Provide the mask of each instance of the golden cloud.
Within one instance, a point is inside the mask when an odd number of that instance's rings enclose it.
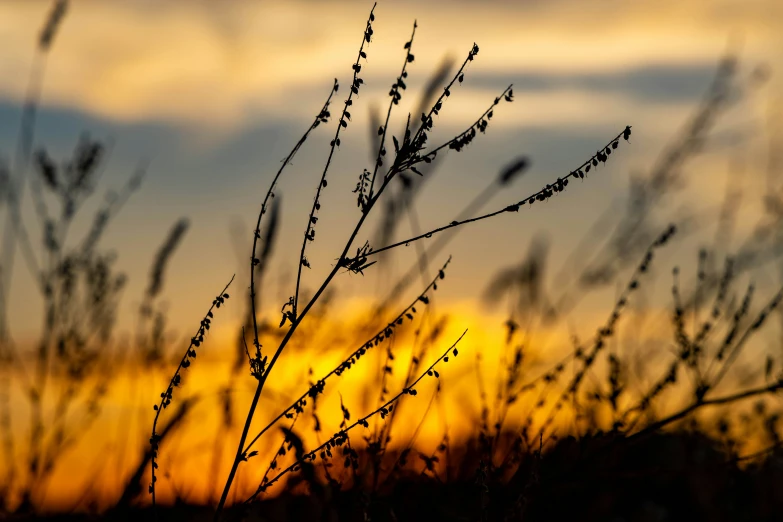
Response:
[[[320,2],[238,3],[218,6],[205,2],[107,2],[85,1],[72,4],[52,50],[44,93],[45,103],[74,109],[121,121],[159,120],[223,128],[267,116],[295,115],[314,104],[302,102],[335,76],[347,77],[369,4]],[[377,9],[376,35],[369,52],[368,70],[380,77],[393,78],[414,17],[418,18],[417,62],[412,74],[431,68],[445,51],[459,56],[476,41],[483,50],[472,67],[485,72],[543,71],[552,74],[616,72],[642,64],[683,65],[713,61],[725,47],[729,35],[745,34],[749,53],[761,57],[776,39],[783,17],[783,6],[774,1],[667,1],[654,3],[576,2],[572,1],[537,3],[525,6],[500,3],[478,7],[441,2],[381,4]],[[0,5],[0,96],[18,103],[23,97],[35,41],[49,7],[47,3],[13,2]]]

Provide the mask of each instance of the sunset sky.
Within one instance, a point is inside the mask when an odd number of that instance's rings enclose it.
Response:
[[[596,172],[546,203],[467,226],[431,264],[432,273],[452,254],[453,260],[438,296],[441,311],[453,312],[450,339],[469,326],[477,334],[469,347],[501,339],[505,308],[490,308],[480,299],[495,272],[520,262],[537,234],[550,238],[550,275],[556,273],[596,220],[610,209],[622,216],[632,177],[646,172],[698,105],[725,53],[734,52],[740,60],[739,78],[750,86],[717,125],[702,154],[687,165],[688,181],[658,212],[664,218],[686,207],[703,220],[687,241],[677,243],[661,257],[659,307],[668,306],[669,269],[679,262],[692,272],[701,237],[712,237],[711,224],[724,197],[730,173],[741,171],[742,203],[736,236],[749,232],[760,214],[759,194],[767,185],[768,150],[780,134],[783,82],[783,2],[776,0],[647,0],[385,1],[378,2],[372,43],[361,76],[365,80],[332,165],[314,242],[309,248],[304,288],[313,290],[332,266],[352,225],[361,216],[352,190],[363,168],[371,166],[369,111],[388,105],[388,90],[398,73],[414,20],[418,23],[408,85],[391,128],[400,130],[427,79],[447,56],[461,63],[475,41],[481,50],[435,121],[432,141],[440,143],[464,130],[512,82],[515,102],[498,106],[487,132],[459,154],[449,153],[415,201],[420,228],[426,230],[448,223],[513,159],[523,154],[531,159],[530,171],[484,206],[485,211],[514,203],[574,169],[631,124],[634,134]],[[340,110],[371,3],[365,1],[185,2],[77,0],[71,3],[47,59],[35,140],[57,159],[66,160],[82,131],[113,143],[105,174],[91,203],[73,231],[73,239],[83,234],[106,190],[120,188],[141,162],[149,165],[144,183],[114,222],[102,245],[118,252],[117,268],[129,275],[118,324],[120,333],[132,330],[150,266],[170,227],[183,216],[191,226],[168,268],[164,293],[173,330],[182,335],[193,329],[218,290],[237,272],[232,294],[240,299],[248,284],[246,272],[253,227],[262,197],[281,162],[317,113],[336,77],[342,85],[331,108],[334,117]],[[314,131],[278,186],[283,211],[279,240],[265,291],[265,316],[278,322],[279,309],[292,293],[302,233],[337,119]],[[0,2],[0,160],[11,162],[38,34],[51,3],[19,0]],[[337,276],[341,311],[349,317],[417,260],[412,245],[391,255],[382,274]],[[11,332],[22,343],[32,340],[41,327],[41,302],[32,288],[32,276],[17,257],[12,289]],[[572,326],[586,338],[611,309],[615,288],[580,308]],[[217,321],[216,346],[231,345],[243,308],[237,300]],[[36,246],[40,244],[40,228],[29,200],[25,200],[25,218]],[[374,238],[377,225],[372,219],[355,246]],[[395,239],[414,235],[406,218]],[[560,330],[551,335],[567,345],[569,334]],[[547,281],[553,295],[562,293],[556,280]],[[768,75],[763,85],[750,79]],[[767,278],[764,289],[780,281]]]
[[[467,227],[449,247],[460,284],[445,290],[454,298],[473,299],[495,270],[519,259],[535,232],[553,233],[554,259],[567,253],[600,212],[626,194],[631,174],[645,171],[686,119],[708,86],[720,58],[729,48],[739,54],[745,76],[761,65],[774,72],[766,87],[731,113],[719,130],[748,138],[768,126],[769,113],[779,97],[782,5],[773,1],[666,1],[654,2],[429,2],[422,4],[381,1],[364,76],[366,84],[355,105],[353,124],[345,134],[334,164],[314,254],[313,283],[331,262],[345,226],[359,217],[351,191],[363,167],[370,166],[368,108],[387,103],[388,87],[398,72],[414,18],[419,24],[407,91],[396,124],[401,125],[420,88],[445,55],[461,61],[475,40],[481,52],[438,119],[434,139],[452,137],[474,119],[510,82],[515,84],[515,103],[500,107],[487,135],[457,157],[447,159],[417,201],[422,228],[445,224],[516,155],[529,155],[533,166],[524,178],[486,207],[498,207],[518,200],[581,163],[627,125],[633,125],[634,139],[596,177],[533,211]],[[114,224],[105,246],[118,249],[118,266],[131,277],[124,304],[131,308],[145,283],[148,266],[168,227],[183,215],[193,224],[173,261],[166,286],[176,322],[185,321],[240,267],[231,233],[232,223],[243,223],[246,239],[270,177],[322,104],[334,77],[346,84],[370,4],[359,2],[238,2],[218,6],[208,2],[79,2],[71,5],[48,59],[37,138],[57,158],[67,158],[81,131],[115,142],[100,190],[118,189],[139,162],[149,161],[148,178]],[[14,151],[20,109],[39,30],[49,10],[48,2],[4,2],[0,8],[0,112],[0,133],[6,158]],[[276,267],[291,266],[334,126],[313,135],[280,185],[284,216]],[[690,202],[706,208],[721,201],[730,158],[745,154],[748,170],[762,168],[765,138],[744,141],[703,156],[693,167],[710,180],[687,194]],[[39,325],[28,322],[27,306],[19,306],[17,333]],[[13,290],[23,292],[29,278],[19,269]],[[402,267],[412,263],[415,255],[410,250],[394,258]],[[187,301],[172,298],[187,293]]]

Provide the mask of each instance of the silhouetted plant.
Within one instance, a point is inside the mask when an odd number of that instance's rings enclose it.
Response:
[[[353,80],[332,140],[324,168],[320,177],[305,229],[297,270],[296,287],[294,293],[283,306],[280,327],[289,324],[288,330],[270,359],[262,351],[258,336],[258,325],[254,318],[253,340],[255,347],[255,356],[250,356],[251,372],[258,382],[239,442],[237,451],[215,515],[216,521],[224,506],[238,466],[247,459],[250,447],[271,425],[264,429],[250,444],[246,444],[246,439],[261,393],[276,362],[300,324],[342,268],[354,273],[362,273],[374,264],[368,258],[379,253],[411,242],[430,237],[437,232],[519,209],[523,205],[545,200],[566,188],[570,178],[584,178],[584,173],[604,162],[618,145],[620,138],[628,139],[632,130],[628,127],[577,169],[516,204],[507,206],[495,212],[454,222],[446,226],[401,242],[374,249],[366,242],[363,247],[357,248],[355,257],[347,256],[363,224],[391,181],[403,173],[409,171],[421,175],[416,166],[431,163],[440,151],[447,149],[458,152],[471,143],[479,133],[485,132],[501,99],[510,102],[514,99],[512,86],[507,87],[479,117],[464,131],[441,145],[428,148],[427,141],[434,124],[433,116],[438,115],[455,85],[463,82],[466,68],[477,56],[480,47],[474,44],[461,66],[426,113],[421,114],[421,124],[413,131],[409,114],[403,138],[399,140],[393,135],[394,157],[386,173],[379,176],[379,169],[383,166],[386,153],[385,143],[392,109],[400,101],[407,76],[407,64],[413,62],[412,46],[416,28],[415,23],[410,40],[403,46],[406,51],[401,72],[389,93],[391,99],[385,123],[378,130],[380,140],[372,174],[365,168],[355,190],[361,215],[343,248],[338,261],[305,306],[300,306],[302,267],[310,268],[313,262],[306,257],[307,244],[315,239],[315,230],[321,205],[322,191],[328,186],[327,177],[333,156],[340,145],[340,133],[349,126],[354,95],[358,95],[363,82],[359,75],[362,70],[362,60],[366,58],[365,45],[372,41],[373,7],[368,18],[356,61],[353,65]],[[251,261],[251,302],[254,289],[254,268],[258,263],[255,253],[260,235],[260,221],[264,213],[266,203],[287,161],[275,177],[264,201],[254,236],[254,253]],[[500,183],[505,184],[526,166],[526,162],[519,161],[500,176]],[[315,126],[323,120],[328,100],[315,122],[296,145],[289,158],[295,153]],[[376,338],[376,343],[392,334],[392,329],[388,328]],[[299,413],[306,402],[303,397],[293,407]],[[349,368],[353,361],[349,358],[340,372]],[[338,89],[336,82],[329,97]],[[426,304],[426,297],[422,296],[421,300]]]
[[[117,254],[101,247],[100,242],[114,219],[134,192],[138,190],[145,175],[145,165],[140,165],[119,191],[108,191],[81,238],[73,238],[74,224],[97,189],[110,155],[113,143],[94,139],[85,133],[77,141],[71,157],[61,161],[54,159],[44,147],[35,142],[36,117],[47,57],[66,12],[68,2],[59,0],[54,3],[39,37],[21,118],[17,149],[12,170],[5,173],[2,203],[8,203],[0,264],[3,282],[0,287],[0,359],[9,363],[0,365],[0,396],[7,396],[12,376],[18,380],[30,409],[29,443],[25,449],[15,438],[7,401],[0,401],[0,418],[8,467],[0,485],[1,510],[11,496],[20,496],[19,512],[35,510],[36,495],[43,495],[48,481],[66,453],[82,440],[99,416],[107,394],[117,375],[116,368],[132,361],[133,352],[115,340],[114,332],[120,300],[126,284],[126,276],[115,269]],[[19,351],[7,323],[17,244],[26,268],[34,278],[33,290],[41,295],[44,310],[41,333],[32,357]],[[181,220],[167,239],[152,267],[150,282],[140,311],[143,319],[153,314],[153,303],[163,289],[165,266],[187,228],[187,220]],[[40,227],[40,241],[35,241],[21,212],[22,199],[28,184],[37,222]],[[138,341],[162,351],[161,323],[166,317],[157,311],[151,335],[141,326]],[[168,433],[189,410],[184,406],[161,433]],[[24,455],[26,470],[18,468],[12,454]]]
[[[739,390],[719,391],[749,343],[779,308],[783,288],[758,307],[757,285],[736,293],[738,277],[783,252],[775,235],[783,216],[772,193],[765,195],[766,218],[720,270],[713,268],[723,245],[699,248],[695,282],[691,286],[676,267],[672,287],[672,356],[645,385],[633,386],[631,363],[618,338],[619,323],[646,282],[656,250],[671,241],[675,226],[654,238],[656,206],[676,188],[686,161],[697,153],[713,124],[733,100],[736,63],[726,58],[703,105],[647,176],[633,184],[628,213],[604,242],[587,235],[597,249],[578,247],[564,277],[555,276],[561,295],[553,300],[545,286],[548,242],[536,236],[524,261],[498,274],[486,292],[490,301],[508,297],[511,309],[494,390],[483,381],[480,352],[476,360],[479,407],[471,440],[452,442],[446,420],[441,442],[431,450],[417,445],[417,437],[433,406],[442,407],[441,365],[457,355],[461,337],[422,372],[420,366],[443,333],[448,317],[436,314],[431,300],[452,258],[435,272],[428,265],[463,226],[548,200],[604,163],[632,133],[630,125],[575,169],[515,203],[482,213],[482,207],[526,171],[531,162],[525,155],[512,160],[450,223],[424,232],[418,227],[412,201],[446,152],[459,153],[487,131],[501,102],[514,101],[510,85],[467,128],[441,144],[428,143],[437,118],[480,50],[474,43],[455,74],[448,59],[435,73],[399,136],[390,132],[391,116],[406,91],[417,23],[405,45],[401,71],[391,86],[385,120],[372,112],[372,166],[362,169],[354,190],[359,216],[331,269],[312,295],[305,288],[306,269],[317,263],[308,247],[315,237],[332,163],[355,113],[375,18],[373,6],[364,30],[347,96],[340,112],[303,233],[293,293],[283,305],[278,330],[261,316],[261,282],[267,272],[281,221],[277,182],[314,129],[329,122],[331,100],[338,91],[337,79],[319,113],[283,161],[263,199],[253,232],[246,306],[238,332],[236,358],[227,383],[215,394],[222,413],[215,435],[209,492],[215,492],[224,438],[234,427],[233,398],[245,362],[256,386],[214,517],[221,517],[240,465],[258,463],[260,439],[283,420],[282,439],[254,493],[235,508],[239,517],[286,476],[291,493],[302,483],[309,495],[296,502],[318,502],[335,511],[343,494],[362,519],[407,519],[395,512],[414,497],[436,506],[439,491],[454,495],[454,504],[471,506],[461,515],[482,520],[541,518],[542,505],[553,497],[593,508],[594,500],[567,493],[580,481],[599,483],[605,473],[647,473],[635,452],[659,456],[661,444],[697,444],[731,474],[745,460],[759,467],[781,447],[780,412],[761,400],[783,388],[776,357],[768,355],[753,384],[743,383]],[[69,227],[84,201],[93,194],[111,146],[83,135],[70,160],[59,163],[33,141],[33,133],[42,62],[65,12],[66,2],[57,2],[38,41],[39,56],[23,114],[19,150],[12,172],[0,165],[0,186],[8,192],[8,216],[2,254],[0,356],[19,370],[33,407],[28,480],[22,491],[27,510],[36,487],[51,473],[59,457],[96,418],[117,361],[100,352],[110,344],[124,276],[113,271],[114,255],[98,248],[107,226],[142,180],[143,168],[98,211],[86,236],[75,248],[66,243]],[[309,368],[307,389],[247,441],[260,399],[276,362],[294,337],[314,339],[326,313],[334,278],[340,273],[362,274],[385,269],[379,254],[416,242],[417,262],[368,313],[367,339],[320,378]],[[555,325],[590,291],[606,287],[641,257],[603,326],[586,345],[573,333],[573,351],[531,378],[532,324]],[[156,404],[151,436],[116,508],[128,510],[150,465],[153,510],[159,510],[156,487],[161,441],[182,424],[196,399],[184,398],[163,427],[158,422],[210,329],[214,309],[226,303],[228,284],[213,302]],[[16,242],[44,297],[47,315],[31,378],[7,333],[6,316],[9,280]],[[136,341],[142,367],[159,369],[168,346],[165,311],[160,302],[167,264],[189,227],[184,218],[173,226],[153,262],[141,303]],[[320,399],[370,352],[378,353],[379,375],[367,385],[370,412],[357,417],[340,398],[340,428],[325,440]],[[417,426],[409,438],[390,443],[404,395],[417,396],[417,386],[427,377],[438,381]],[[27,168],[33,166],[32,193],[46,255],[39,261],[18,208]],[[705,419],[697,413],[751,398],[760,399],[748,414]],[[44,423],[44,391],[55,373],[65,384],[65,392],[54,402],[52,422]],[[418,270],[426,287],[404,308],[394,304],[415,279]],[[372,212],[381,207],[380,231],[362,243],[359,237]],[[0,402],[5,454],[13,454],[8,405]],[[396,242],[394,229],[405,213],[411,220],[411,238]],[[68,415],[84,389],[85,418],[73,423]],[[743,443],[754,431],[766,445],[751,453],[743,453]],[[555,421],[568,411],[575,417],[573,427],[561,432]],[[672,408],[662,405],[666,394],[683,393],[684,403]],[[0,488],[0,498],[6,499],[16,474],[11,468]],[[399,371],[400,341],[411,351],[406,371]],[[312,417],[315,448],[309,450],[302,433]],[[272,351],[261,344],[262,334],[277,344]],[[363,438],[351,437],[358,425],[366,429]],[[420,492],[398,493],[413,484]],[[89,376],[97,384],[89,389],[83,384]],[[423,240],[438,236],[425,250]],[[732,218],[727,201],[724,222]],[[408,326],[413,340],[402,337]]]
[[[378,414],[382,419],[390,414],[394,409],[396,402],[405,395],[417,396],[417,391],[414,387],[427,376],[439,378],[434,368],[441,362],[448,363],[450,355],[454,357],[458,355],[457,343],[464,337],[466,331],[457,340],[418,377],[410,385],[395,395],[374,411],[358,419],[351,424],[344,427],[337,433],[323,444],[307,453],[301,451],[297,452],[297,461],[278,473],[275,477],[261,484],[255,493],[247,499],[246,503],[251,501],[258,495],[290,472],[299,470],[309,463],[315,461],[316,457],[324,460],[332,457],[332,449],[339,448],[348,443],[348,432],[358,426],[369,427],[368,419]],[[356,460],[358,456],[353,449],[343,448],[345,459],[344,467],[351,467],[356,468]],[[343,406],[344,418],[346,422],[350,417],[350,413]]]
[[[213,309],[219,309],[230,296],[226,293],[234,278],[232,278],[220,293],[216,296],[194,335],[171,378],[165,391],[160,394],[161,400],[152,407],[156,411],[152,426],[152,433],[150,438],[151,452],[151,482],[149,486],[149,492],[152,496],[154,508],[156,501],[156,477],[155,472],[158,467],[156,460],[161,438],[156,431],[157,425],[161,412],[169,406],[173,399],[174,389],[180,386],[182,382],[182,370],[188,368],[197,356],[197,349],[201,347],[210,328],[214,316]]]

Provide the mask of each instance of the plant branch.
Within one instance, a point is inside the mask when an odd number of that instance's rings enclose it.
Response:
[[[245,501],[246,504],[255,499],[257,495],[261,493],[278,481],[289,472],[297,471],[302,464],[309,460],[314,460],[319,451],[331,450],[332,447],[341,446],[346,442],[348,432],[357,426],[361,425],[365,427],[369,425],[368,420],[378,414],[384,419],[390,412],[390,407],[404,395],[416,395],[415,386],[426,376],[434,376],[438,378],[434,368],[441,361],[448,362],[450,353],[455,357],[459,354],[456,347],[466,334],[466,329],[455,342],[439,357],[415,380],[411,384],[374,411],[357,420],[352,424],[341,430],[325,442],[311,451],[303,455],[303,457],[284,469],[273,478],[260,485],[256,492]],[[322,454],[321,458],[324,459],[326,455]]]
[[[415,305],[420,302],[425,303],[429,302],[426,295],[430,290],[437,287],[437,281],[445,277],[445,270],[452,259],[450,257],[440,270],[438,274],[422,292],[390,322],[366,341],[333,369],[318,381],[309,389],[271,421],[251,440],[243,450],[246,454],[258,440],[283,417],[288,417],[294,410],[298,414],[306,404],[307,397],[315,398],[319,394],[323,392],[326,381],[333,375],[340,375],[349,369],[369,350],[376,346],[393,331],[396,326],[401,325],[406,317],[411,320],[416,312]]]
[[[292,300],[293,307],[290,313],[293,317],[292,323],[265,370],[260,377],[249,409],[238,445],[236,454],[220,500],[214,516],[215,522],[219,520],[243,454],[243,450],[255,411],[266,381],[278,358],[304,318],[339,270],[339,263],[335,266],[305,307],[301,314],[298,312],[296,300],[300,283],[302,262],[304,258],[304,246],[307,240],[307,233],[306,233],[298,269],[296,296]],[[369,211],[362,214],[362,215],[346,245],[340,258],[345,256]],[[376,5],[373,5],[363,38],[362,49],[365,40],[369,41],[372,31],[370,24],[374,19],[373,11]],[[313,214],[320,205],[316,196],[307,227],[309,231],[314,216]],[[358,85],[360,81],[354,74],[355,81],[351,88],[351,93],[358,92]],[[317,194],[325,184],[325,176],[328,169],[327,163]],[[335,146],[339,144],[336,136],[330,151],[329,160],[331,160]],[[347,111],[344,108],[340,126],[347,126],[345,119]],[[356,74],[360,68],[357,59],[354,69]],[[347,108],[351,101],[349,96],[345,106]],[[336,135],[339,136],[339,126]],[[360,49],[360,57],[363,52]]]
[[[748,398],[769,393],[773,393],[783,388],[783,379],[764,387],[750,389],[730,395],[713,399],[708,399],[697,401],[677,412],[646,427],[642,430],[629,436],[624,439],[625,442],[631,442],[657,431],[665,426],[683,418],[703,407],[727,404]]]
[[[310,267],[309,263],[305,257],[307,242],[314,240],[315,234],[314,226],[318,219],[316,214],[320,207],[320,198],[321,192],[327,185],[326,177],[336,148],[340,145],[339,135],[342,129],[347,127],[351,115],[348,109],[352,104],[352,96],[359,93],[359,88],[363,81],[358,75],[361,70],[360,60],[367,57],[364,51],[364,43],[369,43],[373,32],[371,24],[374,19],[373,11],[378,3],[374,3],[370,13],[357,57],[352,67],[354,72],[352,84],[333,138],[330,145],[330,151],[317,188],[316,193],[305,230],[297,270],[297,278],[291,313],[295,320],[298,316],[298,301],[300,290],[302,266]]]
[[[407,51],[401,72],[395,83],[391,88],[390,93],[391,99],[387,111],[386,119],[381,131],[381,137],[369,188],[368,199],[372,199],[375,181],[378,170],[383,163],[382,157],[386,151],[384,146],[386,137],[388,130],[391,113],[394,106],[398,104],[401,97],[399,90],[401,88],[405,90],[406,86],[403,79],[407,77],[406,69],[408,64],[413,61],[412,46],[417,26],[416,20],[414,22],[411,37],[404,47]],[[395,145],[397,144],[395,138]]]
[[[234,279],[234,275],[230,280],[214,300],[201,322],[196,334],[191,340],[171,379],[165,392],[160,393],[161,401],[153,407],[156,412],[153,422],[152,433],[150,440],[151,450],[151,482],[149,486],[149,492],[152,496],[154,509],[156,505],[156,491],[155,487],[156,479],[155,471],[158,466],[156,461],[161,435],[156,432],[157,424],[162,410],[167,408],[171,403],[174,388],[181,384],[181,370],[190,366],[191,362],[196,356],[196,349],[203,343],[205,334],[209,330],[213,314],[212,310],[221,306],[229,296],[226,292]]]
[[[515,204],[472,218],[453,221],[447,225],[431,230],[427,232],[365,253],[364,258],[373,255],[426,238],[431,238],[434,234],[460,226],[490,218],[508,212],[518,212],[520,207],[526,204],[532,205],[536,201],[544,201],[552,197],[554,193],[563,191],[568,184],[569,178],[584,179],[584,172],[588,172],[593,167],[597,166],[599,161],[605,162],[610,151],[616,148],[620,138],[630,136],[630,125],[624,131],[614,138],[603,148],[573,171],[552,183],[547,185],[542,189]],[[349,264],[357,259],[345,259],[344,264]]]

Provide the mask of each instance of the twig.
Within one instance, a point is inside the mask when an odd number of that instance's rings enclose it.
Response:
[[[260,358],[260,343],[258,337],[258,330],[255,291],[255,267],[257,263],[257,254],[258,242],[261,236],[260,227],[261,220],[266,210],[266,206],[269,198],[273,197],[273,190],[277,180],[285,167],[291,160],[302,145],[311,131],[329,116],[327,109],[333,95],[338,90],[338,84],[336,80],[327,100],[314,121],[286,158],[272,182],[260,210],[254,235],[251,263],[250,303],[254,334],[254,342],[257,351],[256,355],[259,374],[259,383],[252,401],[235,457],[215,514],[215,520],[217,521],[225,503],[243,453],[243,448],[254,412],[258,402],[265,378],[262,366],[265,360]],[[293,324],[289,336],[295,329]]]
[[[642,430],[626,437],[623,442],[631,442],[641,438],[657,431],[663,427],[687,416],[698,409],[707,406],[721,405],[768,393],[773,393],[783,388],[783,379],[764,387],[750,389],[730,395],[713,399],[706,399],[697,401],[677,412],[648,426]]]
[[[368,257],[401,246],[426,238],[430,238],[437,233],[466,224],[484,220],[508,212],[518,212],[520,207],[526,204],[532,205],[536,201],[544,201],[552,197],[554,193],[563,191],[568,184],[569,178],[580,179],[584,177],[583,170],[588,173],[591,167],[597,166],[598,162],[605,162],[608,152],[616,148],[621,137],[627,139],[630,135],[630,125],[624,131],[614,138],[603,148],[573,171],[529,196],[515,204],[510,205],[498,210],[472,218],[454,221],[449,224],[419,235],[376,249],[363,253],[363,257]],[[357,258],[343,259],[343,264],[347,265],[354,262]]]
[[[393,106],[398,104],[401,97],[399,90],[400,88],[404,89],[407,87],[403,80],[408,76],[406,70],[408,63],[413,62],[412,45],[417,27],[417,23],[414,21],[412,33],[410,38],[404,47],[407,51],[401,72],[395,83],[391,88],[390,93],[391,99],[387,111],[386,119],[381,129],[381,137],[369,188],[368,199],[372,198],[377,171],[383,164],[382,157],[386,151],[384,146],[392,110]],[[395,146],[397,143],[396,138],[394,138]]]
[[[429,285],[389,323],[372,336],[328,373],[320,379],[309,389],[271,421],[251,440],[243,450],[246,454],[254,444],[272,427],[282,418],[291,415],[294,410],[298,414],[306,403],[307,396],[313,398],[323,392],[327,380],[334,375],[338,376],[352,367],[366,352],[374,347],[397,326],[402,324],[405,318],[412,320],[416,304],[421,302],[426,304],[428,300],[426,294],[437,286],[437,281],[445,277],[445,270],[452,259],[450,257]]]
[[[438,376],[434,369],[436,365],[442,361],[447,362],[451,353],[455,358],[458,354],[456,347],[468,331],[466,329],[456,341],[415,380],[411,384],[374,411],[357,420],[352,424],[341,430],[327,441],[306,454],[267,482],[260,485],[258,489],[245,501],[246,505],[257,497],[256,496],[267,489],[289,472],[296,471],[306,461],[315,459],[317,453],[323,451],[321,458],[326,458],[326,450],[331,450],[332,447],[342,446],[347,441],[347,433],[358,425],[368,427],[368,420],[379,413],[383,419],[389,414],[392,405],[404,395],[416,395],[415,386],[426,376]]]
[[[314,226],[318,219],[316,214],[320,207],[320,196],[322,189],[327,186],[326,178],[336,147],[340,145],[339,135],[342,129],[348,126],[347,121],[351,119],[351,115],[348,109],[352,104],[352,96],[359,93],[359,88],[363,81],[358,75],[361,70],[360,60],[367,57],[363,49],[365,44],[370,42],[373,31],[371,25],[374,18],[373,12],[377,4],[375,3],[370,13],[357,57],[352,67],[354,72],[351,88],[333,138],[330,145],[330,151],[317,188],[316,193],[305,230],[297,271],[296,289],[293,298],[292,312],[293,320],[297,318],[302,268],[303,266],[310,267],[309,263],[305,257],[305,252],[308,241],[313,241],[315,236]]]
[[[161,392],[161,401],[153,407],[156,412],[153,422],[152,433],[150,440],[151,450],[151,482],[149,486],[149,492],[152,496],[153,508],[156,508],[156,491],[155,487],[156,479],[155,471],[158,466],[156,462],[161,435],[156,433],[157,424],[162,410],[167,408],[172,400],[173,389],[181,384],[181,370],[190,366],[191,362],[196,356],[196,350],[204,340],[204,336],[209,329],[213,315],[212,310],[221,306],[229,296],[226,292],[234,279],[233,275],[229,282],[215,299],[202,320],[195,336],[191,338],[190,342],[171,379],[165,392]]]

